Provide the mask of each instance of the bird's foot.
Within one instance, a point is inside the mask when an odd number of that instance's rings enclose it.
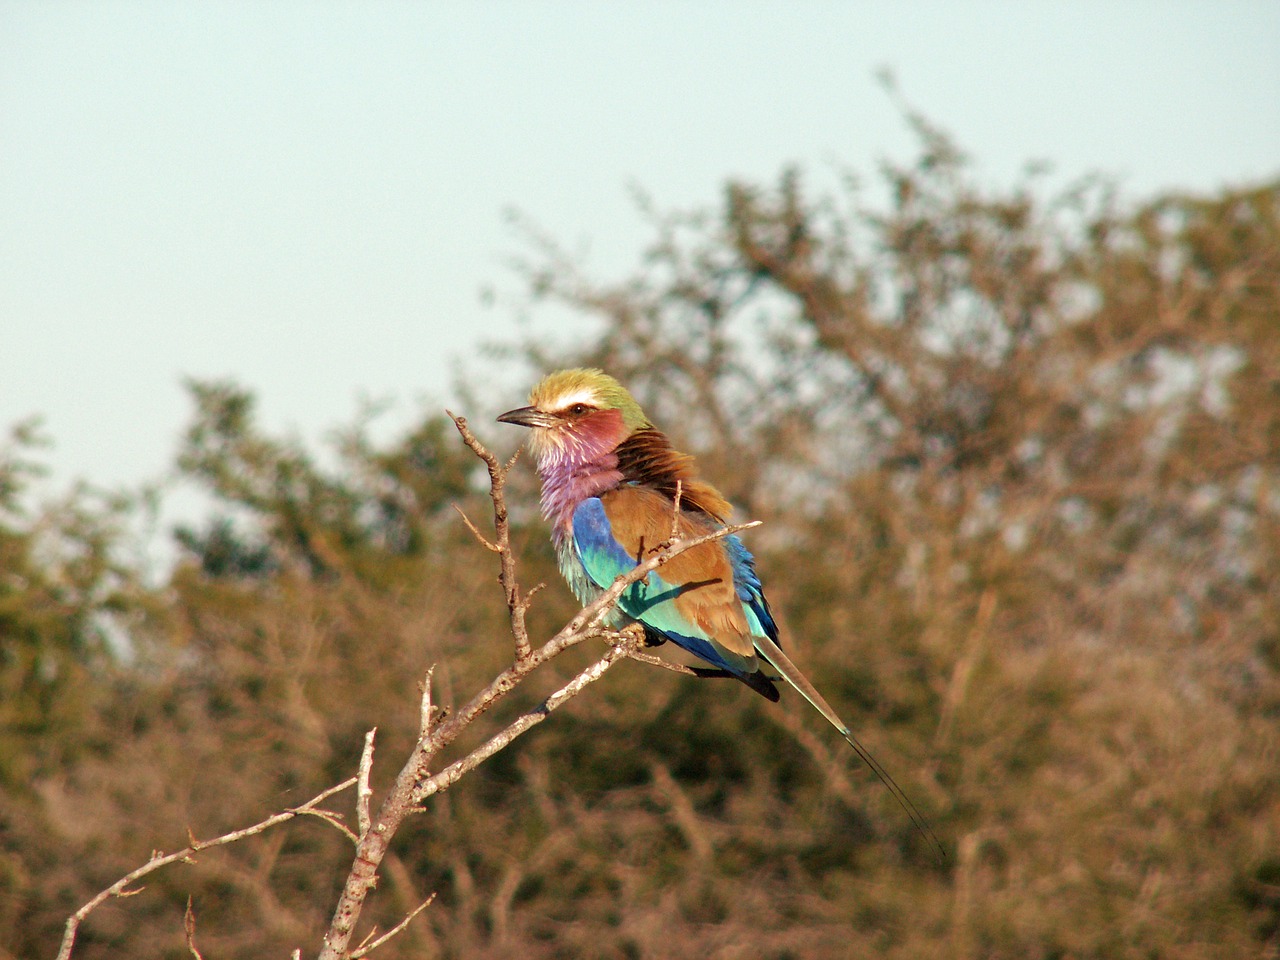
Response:
[[[630,623],[620,628],[618,632],[627,638],[631,645],[637,649],[642,647],[651,645],[648,640],[648,633],[642,625],[638,623]]]
[[[648,645],[645,628],[640,623],[631,623],[614,629],[607,629],[600,632],[599,636],[611,645],[621,645],[627,652],[638,652]]]

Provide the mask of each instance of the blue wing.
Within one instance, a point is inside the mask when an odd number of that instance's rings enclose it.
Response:
[[[745,608],[755,636],[765,636],[780,646],[779,631],[763,592],[762,584],[754,568],[754,558],[737,535],[729,535],[722,540],[729,556],[736,591]]]

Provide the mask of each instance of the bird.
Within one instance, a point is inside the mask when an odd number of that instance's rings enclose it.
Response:
[[[530,390],[529,404],[503,413],[496,420],[531,429],[530,445],[541,481],[540,509],[548,523],[560,571],[580,603],[589,604],[612,584],[669,542],[695,538],[728,527],[732,507],[723,495],[699,476],[693,456],[677,451],[620,381],[597,368],[570,368],[548,374]],[[779,627],[769,605],[751,553],[736,532],[687,548],[621,594],[611,615],[613,627],[639,623],[650,646],[669,641],[776,703],[780,697],[775,681],[785,680],[840,733],[860,758],[892,794],[915,826],[945,856],[945,851],[917,808],[781,647]]]

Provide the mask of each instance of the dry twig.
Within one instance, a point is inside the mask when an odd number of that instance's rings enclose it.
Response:
[[[515,643],[517,663],[531,655],[531,646],[524,617],[532,594],[522,595],[516,577],[515,560],[510,543],[509,522],[504,493],[507,475],[518,459],[519,449],[504,466],[472,433],[465,418],[446,411],[455,424],[464,442],[486,465],[490,479],[490,492],[493,505],[496,543],[489,543],[463,514],[463,519],[474,534],[490,549],[498,553],[501,559],[500,582],[503,587],[510,613],[512,631]]]
[[[195,945],[195,917],[192,902],[192,897],[188,896],[186,908],[184,915],[184,931],[186,944],[189,952],[195,960],[203,960],[203,956]]]
[[[193,863],[195,854],[204,850],[238,841],[257,834],[301,815],[320,815],[329,822],[336,814],[318,809],[319,804],[336,794],[356,784],[357,778],[353,777],[327,789],[300,806],[283,811],[253,825],[206,841],[191,840],[188,846],[169,855],[155,850],[147,863],[130,872],[102,891],[78,909],[66,922],[63,939],[56,960],[69,960],[80,924],[95,909],[109,899],[136,895],[141,889],[129,890],[130,885],[161,868],[175,862]]]
[[[358,771],[356,798],[357,822],[360,838],[366,834],[371,824],[370,807],[372,792],[370,781],[374,749],[374,740],[377,730],[375,726],[367,732]]]
[[[409,913],[394,927],[385,934],[370,942],[362,943],[350,956],[350,960],[360,960],[401,932],[406,929],[410,922],[428,907],[434,900],[437,894],[433,892],[430,896],[417,907]],[[371,931],[370,937],[374,936]]]
[[[427,671],[423,680],[420,707],[419,741],[425,740],[431,727],[433,706],[432,701],[432,681],[435,668],[433,664]]]

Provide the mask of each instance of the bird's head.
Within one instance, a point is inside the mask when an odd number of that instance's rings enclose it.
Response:
[[[511,410],[498,417],[498,421],[529,427],[533,432],[531,444],[540,462],[552,462],[565,459],[589,461],[610,452],[636,431],[651,426],[639,405],[625,388],[614,378],[597,369],[567,369],[550,374],[531,389],[528,406]]]

